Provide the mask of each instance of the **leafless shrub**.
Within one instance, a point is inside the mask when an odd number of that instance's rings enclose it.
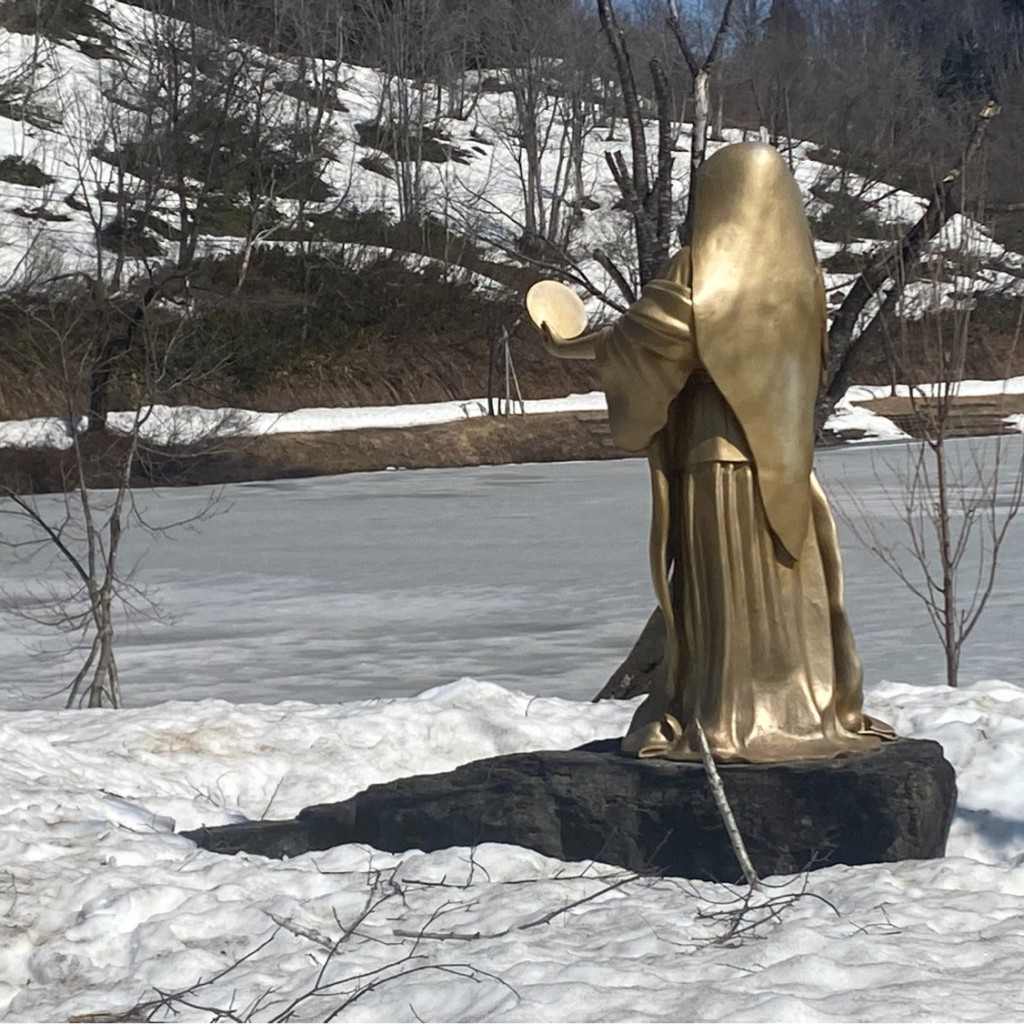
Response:
[[[946,685],[956,687],[962,651],[994,593],[1003,542],[1024,501],[1024,445],[1020,436],[1009,435],[951,443],[957,412],[957,403],[972,343],[971,318],[974,300],[957,294],[938,276],[928,284],[924,313],[925,329],[919,332],[913,360],[906,359],[908,332],[905,320],[897,319],[897,337],[887,339],[895,364],[894,378],[906,382],[920,442],[905,447],[896,456],[880,454],[875,476],[900,527],[895,533],[866,512],[860,496],[848,492],[849,504],[862,514],[856,520],[847,513],[843,517],[859,540],[884,563],[924,607],[944,652]],[[1022,303],[1007,361],[1011,360],[1020,341],[1024,311]],[[962,257],[969,258],[972,238],[966,230],[959,241]],[[943,303],[952,303],[952,315],[942,313]]]

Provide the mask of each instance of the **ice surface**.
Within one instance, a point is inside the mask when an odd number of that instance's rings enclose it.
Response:
[[[533,692],[587,699],[599,689],[635,639],[654,604],[647,568],[648,474],[642,459],[604,462],[396,472],[225,486],[218,515],[190,530],[152,538],[137,529],[125,533],[124,566],[140,563],[136,580],[158,601],[170,622],[136,621],[122,637],[119,659],[128,704],[207,697],[214,677],[218,696],[235,701],[336,700],[408,694],[467,675]],[[929,684],[942,679],[942,661],[933,631],[915,600],[842,524],[850,617],[866,664],[868,685],[886,677]],[[992,604],[964,652],[964,679],[1017,678],[1024,655],[1024,596],[1017,571],[1024,557],[1024,519],[1012,523]],[[817,469],[838,510],[887,530],[899,527],[889,491],[905,469],[906,445],[888,444],[818,452]],[[70,677],[75,660],[53,661],[65,648],[50,633],[8,615],[0,639],[0,704],[31,708]],[[46,555],[26,562],[0,546],[1,600],[24,606],[47,583],[60,585],[64,571]],[[141,510],[157,524],[184,519],[201,507],[210,492],[191,488],[136,492]],[[1020,458],[1021,435],[1004,438],[1006,465]],[[956,442],[953,451],[983,451],[994,442]],[[8,535],[16,524],[2,516],[0,526]],[[58,508],[59,497],[41,499],[45,508]]]

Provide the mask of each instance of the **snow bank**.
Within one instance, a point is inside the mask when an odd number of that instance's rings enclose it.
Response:
[[[739,942],[723,941],[735,906],[730,888],[671,879],[629,879],[605,865],[561,863],[520,848],[501,846],[393,855],[351,845],[282,862],[200,852],[173,830],[250,818],[292,816],[303,804],[344,797],[371,783],[502,752],[574,744],[623,732],[633,706],[537,698],[465,679],[407,699],[318,706],[300,703],[240,706],[212,700],[117,712],[27,712],[7,715],[0,729],[5,756],[0,766],[0,931],[0,1019],[62,1021],[76,1014],[113,1013],[212,978],[176,1008],[188,1020],[207,1020],[228,1008],[239,1019],[275,1020],[297,999],[293,1020],[324,1020],[353,997],[338,1020],[714,1020],[999,1020],[1020,1015],[1024,815],[1024,689],[988,681],[954,691],[886,683],[869,693],[868,706],[905,733],[937,738],[958,770],[961,796],[947,860],[822,870],[800,880],[775,879],[766,898],[792,901]],[[157,1005],[155,1020],[174,1016]]]
[[[863,397],[855,398],[851,393],[862,389],[852,388],[837,402],[832,414],[826,422],[825,427],[841,436],[849,434],[853,443],[864,441],[908,439],[909,435],[904,432],[891,420],[853,403],[857,400],[867,400]]]
[[[844,398],[851,402],[857,402],[890,397],[912,397],[931,398],[940,397],[947,393],[963,398],[1024,394],[1024,376],[997,381],[969,379],[948,384],[936,383],[885,385],[856,385],[849,388]]]
[[[207,409],[198,407],[154,405],[141,411],[122,411],[109,414],[108,423],[112,430],[130,432],[138,426],[140,436],[148,442],[161,445],[194,443],[214,437],[248,437],[290,433],[323,432],[378,428],[398,429],[444,423],[487,415],[488,403],[485,397],[451,402],[352,408],[311,408],[282,413],[265,413],[233,408]],[[0,447],[71,447],[72,437],[69,420],[59,418],[38,418],[28,420],[0,422]],[[600,411],[608,408],[602,391],[556,398],[522,402],[522,411],[528,414],[565,412]],[[75,423],[78,431],[86,429],[86,420],[83,416]],[[513,408],[517,413],[521,407],[517,402]]]

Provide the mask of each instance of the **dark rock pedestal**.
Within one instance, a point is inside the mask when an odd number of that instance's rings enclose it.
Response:
[[[547,751],[506,755],[473,762],[446,773],[411,777],[372,787],[343,802],[306,807],[294,821],[248,823],[183,833],[200,845],[221,853],[249,852],[279,858],[357,841],[385,851],[429,850],[491,842],[517,844],[566,861],[599,860],[639,872],[722,881],[742,879],[701,765],[628,758],[618,754],[619,740],[606,740],[569,751]],[[956,798],[955,773],[935,741],[903,739],[883,745],[877,753],[823,761],[767,765],[722,765],[719,772],[758,874],[794,873],[834,864],[858,864],[943,856]]]

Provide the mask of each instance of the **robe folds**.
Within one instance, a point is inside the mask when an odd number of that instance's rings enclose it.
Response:
[[[806,380],[787,385],[757,366],[758,338],[730,337],[712,353],[713,331],[702,333],[700,308],[695,309],[691,251],[685,247],[616,324],[595,334],[594,349],[606,391],[613,437],[623,449],[646,452],[651,471],[653,502],[650,550],[653,585],[667,625],[665,663],[622,743],[625,753],[687,761],[700,759],[695,723],[699,719],[716,759],[753,762],[807,760],[873,750],[892,730],[862,714],[862,668],[843,607],[842,569],[835,527],[826,499],[811,470],[812,449]],[[797,347],[815,345],[811,368],[804,352],[797,371],[818,381],[821,372],[819,335],[808,335]],[[741,351],[745,341],[755,365],[724,364],[716,355],[725,346]],[[734,323],[736,330],[757,331],[749,316]],[[757,397],[766,380],[772,393]]]

